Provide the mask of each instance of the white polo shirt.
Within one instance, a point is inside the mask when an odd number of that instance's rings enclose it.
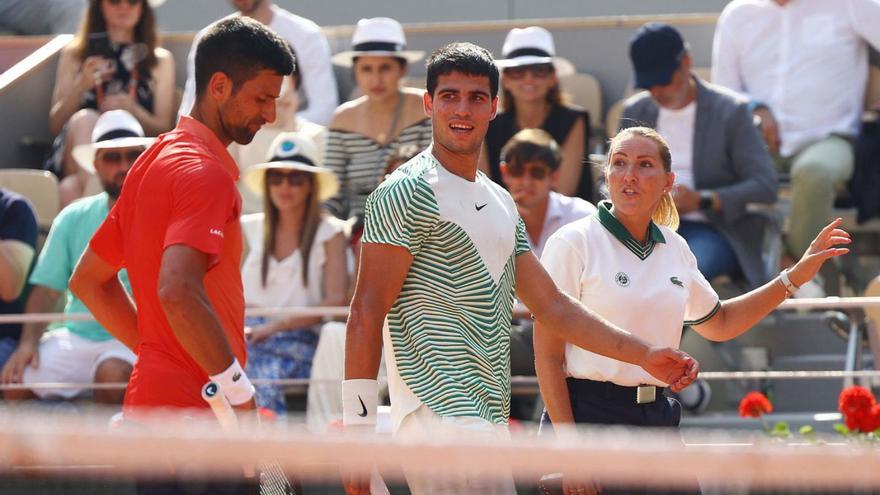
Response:
[[[696,260],[683,238],[670,229],[650,223],[647,243],[643,245],[637,242],[609,211],[611,202],[601,201],[595,214],[562,227],[547,241],[541,261],[550,275],[562,290],[614,324],[630,332],[651,344],[679,348],[683,325],[698,324],[712,318],[720,307],[719,297],[697,268]],[[609,381],[624,386],[647,384],[667,386],[637,366],[599,355],[566,343],[565,362],[567,376],[598,381]]]

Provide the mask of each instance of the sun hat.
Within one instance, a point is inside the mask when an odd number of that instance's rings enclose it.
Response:
[[[75,146],[72,155],[77,163],[87,171],[94,172],[94,161],[97,149],[124,148],[140,146],[148,147],[156,140],[151,137],[145,137],[143,129],[135,117],[125,110],[111,110],[101,114],[97,120],[92,132],[92,142]]]
[[[675,70],[679,67],[682,57],[687,50],[687,46],[678,30],[668,24],[654,23],[648,23],[641,27],[635,34],[630,43],[629,52],[635,76],[635,87],[646,89],[658,85],[668,85],[671,81]]]
[[[576,71],[573,64],[565,58],[556,56],[554,40],[551,33],[543,27],[533,26],[524,28],[514,28],[506,36],[502,49],[502,57],[496,61],[496,65],[501,69],[530,65],[552,63],[558,76],[570,75]]]
[[[352,66],[354,57],[363,56],[385,56],[401,58],[412,64],[424,58],[424,51],[406,50],[406,40],[402,26],[398,21],[385,17],[374,17],[376,18],[360,19],[357,24],[352,39],[352,49],[335,54],[332,58],[333,63],[343,66]]]
[[[315,175],[316,189],[319,201],[324,201],[336,195],[339,190],[339,183],[334,173],[328,169],[321,166],[317,159],[317,147],[312,140],[298,133],[292,132],[286,132],[278,135],[272,143],[265,163],[256,164],[245,171],[242,177],[242,181],[247,188],[258,195],[263,196],[265,175],[268,170],[287,170],[308,172]]]

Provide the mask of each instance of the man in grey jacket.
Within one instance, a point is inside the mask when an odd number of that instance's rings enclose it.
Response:
[[[747,211],[747,203],[772,203],[776,201],[778,182],[771,158],[755,125],[746,99],[727,89],[702,81],[691,72],[692,60],[686,44],[676,29],[666,24],[645,24],[630,43],[630,57],[634,67],[636,86],[647,90],[627,99],[621,118],[620,128],[642,125],[656,128],[670,144],[673,170],[676,174],[673,196],[681,217],[679,232],[686,240],[696,256],[700,270],[708,280],[723,274],[745,280],[752,289],[770,279],[761,258],[762,242],[766,224],[765,217]]]

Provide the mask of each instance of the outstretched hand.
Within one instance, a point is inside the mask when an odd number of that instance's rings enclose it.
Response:
[[[789,270],[789,277],[792,283],[800,287],[805,283],[813,279],[825,262],[832,258],[849,253],[849,248],[836,246],[849,245],[852,241],[849,233],[839,227],[842,223],[842,218],[837,218],[823,228],[812,242],[810,246],[799,261]]]
[[[699,372],[699,363],[685,352],[676,349],[656,347],[649,351],[642,366],[651,375],[668,385],[672,392],[678,392],[692,383],[696,378]]]

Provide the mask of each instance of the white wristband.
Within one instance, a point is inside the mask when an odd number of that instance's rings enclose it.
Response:
[[[377,421],[378,395],[378,384],[377,380],[367,379],[352,379],[342,381],[343,425],[375,425]]]
[[[226,370],[218,374],[210,376],[211,381],[217,384],[229,403],[233,405],[239,405],[244,403],[251,399],[255,393],[255,389],[236,358],[233,362]]]
[[[787,269],[781,272],[779,276],[782,283],[785,289],[789,295],[793,295],[799,288],[799,287],[793,284],[790,279],[788,274],[789,270]]]

